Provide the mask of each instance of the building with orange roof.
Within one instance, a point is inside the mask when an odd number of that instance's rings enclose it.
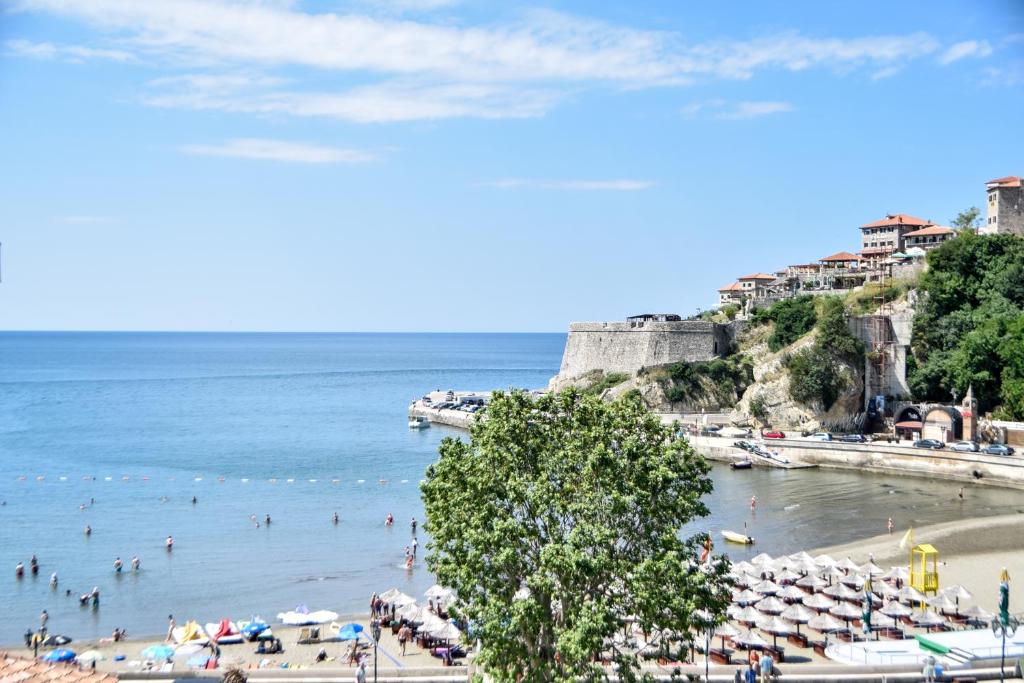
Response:
[[[0,682],[5,683],[117,683],[118,679],[115,675],[99,673],[89,669],[84,669],[74,664],[68,663],[47,663],[0,652]]]
[[[927,251],[936,248],[946,241],[953,238],[957,232],[951,228],[942,226],[932,225],[909,232],[904,235],[905,245],[906,249],[919,248]]]
[[[722,306],[733,303],[742,304],[743,300],[743,290],[739,282],[734,282],[718,290],[719,298],[719,305]]]
[[[876,266],[889,257],[892,253],[904,251],[905,247],[904,236],[909,232],[932,225],[931,221],[906,214],[888,214],[883,218],[860,226],[862,241],[860,254],[870,268]]]
[[[987,209],[986,222],[979,231],[983,234],[1012,234],[1024,237],[1024,194],[1022,194],[1022,178],[1017,176],[1008,176],[991,180],[986,183],[987,195]]]

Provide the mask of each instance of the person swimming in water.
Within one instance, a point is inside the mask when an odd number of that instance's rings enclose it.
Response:
[[[24,575],[24,566],[22,562],[18,562],[15,568],[15,572],[16,578],[22,578]]]
[[[131,570],[134,572],[139,572],[141,563],[137,556],[133,556],[131,563]]]
[[[339,524],[340,520],[339,514],[336,511],[333,516],[333,522],[335,525]]]
[[[756,495],[752,495],[751,499],[750,500],[750,508],[752,511],[756,510],[757,504],[757,502]]]
[[[393,514],[389,513],[386,518],[385,522],[385,526],[392,526],[394,522]]]
[[[121,573],[123,566],[123,562],[119,556],[114,560],[113,565],[115,572]]]
[[[37,557],[34,553],[30,560],[30,567],[32,575],[38,575],[39,569],[39,565]]]
[[[191,501],[193,505],[197,504],[197,497],[195,496],[193,496]]]
[[[265,525],[270,526],[272,522],[271,517],[268,512],[265,518]]]
[[[56,572],[52,572],[50,579],[49,584],[51,588],[56,588],[58,584],[58,576]]]
[[[166,549],[169,551],[173,550],[174,541],[172,536],[168,535],[165,542]]]
[[[84,529],[84,533],[86,536],[90,536],[92,532],[92,529],[90,525],[86,525]]]

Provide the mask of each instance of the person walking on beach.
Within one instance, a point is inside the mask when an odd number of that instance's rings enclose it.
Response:
[[[402,656],[406,656],[406,649],[408,641],[412,639],[412,631],[408,624],[403,624],[398,633],[399,642]]]
[[[760,660],[759,664],[761,672],[761,683],[768,683],[772,675],[774,662],[770,653],[766,652]]]
[[[360,662],[358,666],[356,671],[355,678],[356,683],[366,683],[366,662]]]
[[[757,675],[753,664],[751,663],[748,668],[744,673],[744,683],[756,683]]]
[[[173,642],[173,632],[176,627],[176,622],[173,615],[168,615],[168,626],[166,638],[166,642]]]
[[[892,534],[894,530],[895,525],[893,519],[889,516],[887,523],[887,529],[889,534]]]

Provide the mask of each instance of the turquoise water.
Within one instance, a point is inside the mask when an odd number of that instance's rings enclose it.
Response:
[[[118,625],[137,635],[162,633],[167,615],[204,622],[259,614],[269,618],[300,603],[345,613],[363,611],[371,593],[394,586],[418,596],[434,581],[421,562],[409,573],[402,566],[411,517],[423,518],[417,487],[443,436],[459,432],[437,427],[417,432],[406,428],[407,403],[428,390],[543,386],[557,370],[566,336],[559,334],[174,334],[0,333],[0,502],[0,642],[13,642],[48,609],[51,630],[80,638],[106,636]],[[747,527],[758,539],[757,551],[782,552],[840,542],[883,531],[890,514],[900,526],[1005,512],[1022,503],[1019,493],[978,488],[959,502],[955,484],[831,471],[732,471],[716,467],[711,518],[687,530]],[[41,561],[39,578],[14,579],[14,565],[36,553]],[[134,554],[141,558],[142,572],[116,575],[111,566],[117,555],[127,564]],[[76,596],[97,586],[102,593],[100,609],[80,608]],[[270,514],[274,524],[256,528],[249,516]],[[59,590],[48,589],[48,576],[58,572]],[[753,516],[747,501],[756,492],[760,503]],[[177,541],[171,554],[163,549],[168,533]],[[396,515],[395,527],[383,528],[388,512]],[[336,510],[342,523],[330,522]]]

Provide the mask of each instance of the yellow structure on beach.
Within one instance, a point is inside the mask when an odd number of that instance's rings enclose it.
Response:
[[[910,585],[917,590],[924,594],[937,592],[939,586],[938,565],[938,552],[935,547],[930,544],[918,544],[911,549],[909,572],[910,576]]]

